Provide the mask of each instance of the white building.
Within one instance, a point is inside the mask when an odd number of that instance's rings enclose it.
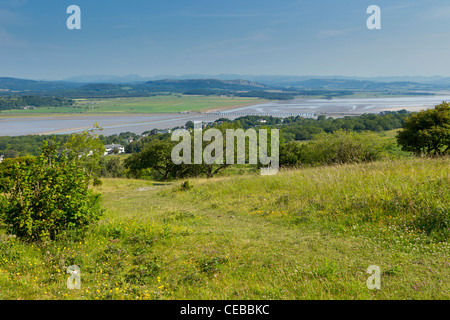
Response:
[[[119,144],[112,144],[110,145],[105,145],[105,147],[106,151],[105,151],[104,155],[111,154],[112,154],[114,149],[118,149],[118,153],[124,153],[125,151],[125,147]]]

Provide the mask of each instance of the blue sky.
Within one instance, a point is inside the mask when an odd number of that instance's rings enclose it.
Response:
[[[72,76],[95,74],[120,75],[137,74],[143,76],[195,74],[307,75],[380,76],[450,76],[450,3],[446,0],[369,0],[280,0],[276,1],[256,0],[144,0],[0,0],[0,75],[33,79],[61,79]],[[82,13],[82,30],[70,30],[66,29],[67,7],[72,4],[79,5]],[[367,30],[367,7],[374,4],[381,8],[382,30]]]

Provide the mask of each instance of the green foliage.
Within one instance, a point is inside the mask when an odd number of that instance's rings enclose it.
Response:
[[[339,130],[333,133],[323,133],[315,136],[313,140],[307,143],[289,142],[280,146],[280,165],[286,167],[299,167],[305,165],[323,165],[367,162],[379,160],[386,156],[387,150],[391,147],[390,143],[375,133],[367,132],[360,133],[343,130]]]
[[[188,191],[192,189],[193,187],[188,180],[184,181],[179,187],[176,187],[172,190],[177,191]]]
[[[25,136],[0,136],[0,155],[5,155],[6,158],[13,158],[30,155],[34,156],[38,156],[41,152],[41,148],[43,141],[47,140],[52,139],[52,136],[46,135],[42,136],[36,135],[29,135]],[[63,143],[67,137],[67,135],[55,135],[54,137],[57,143]]]
[[[279,161],[281,166],[286,167],[298,167],[302,166],[303,154],[305,148],[302,144],[296,141],[291,141],[280,145],[279,156]]]
[[[436,106],[434,109],[424,110],[414,115],[404,123],[403,130],[398,133],[397,137],[398,143],[402,146],[402,150],[412,152],[416,155],[435,155],[433,156],[448,154],[450,151],[450,104],[444,102],[441,104]]]
[[[385,147],[385,141],[376,134],[368,132],[357,133],[344,130],[339,130],[333,133],[324,133],[315,137],[312,142],[306,144],[308,151],[309,159],[306,161],[310,163],[331,164],[356,163],[374,161],[382,158]]]
[[[0,297],[4,299],[58,300],[217,299],[351,299],[355,300],[418,299],[447,299],[450,287],[448,261],[450,245],[445,239],[445,218],[449,211],[450,197],[448,169],[450,158],[442,157],[435,159],[413,158],[364,164],[284,170],[273,176],[250,175],[209,180],[196,180],[194,189],[188,192],[170,192],[175,185],[128,179],[104,179],[101,190],[109,213],[81,241],[64,235],[49,243],[30,244],[0,233]],[[66,268],[70,265],[80,265],[82,290],[61,290],[68,278]],[[369,276],[366,272],[368,266],[374,264],[381,268],[382,290],[368,290],[366,284]]]
[[[348,116],[341,118],[327,118],[323,115],[319,115],[317,119],[309,118],[305,118],[298,116],[292,116],[283,118],[279,118],[270,116],[246,116],[238,118],[232,121],[239,121],[244,129],[257,127],[261,125],[260,120],[265,120],[265,124],[269,126],[278,126],[282,125],[281,137],[286,141],[303,140],[310,140],[316,135],[324,132],[331,133],[341,129],[359,132],[366,131],[378,132],[401,128],[405,119],[411,116],[406,110],[395,112],[388,111],[377,114],[365,114],[357,116]]]
[[[101,157],[105,154],[105,148],[102,142],[94,132],[96,130],[102,130],[97,123],[94,124],[94,128],[88,131],[86,130],[79,134],[74,134],[69,137],[67,141],[63,146],[63,150],[67,152],[69,157],[76,159],[81,165],[87,173],[89,175],[98,175],[100,168],[99,162]]]
[[[96,177],[93,179],[93,186],[101,186],[103,184],[102,180]]]
[[[6,226],[6,231],[19,237],[31,241],[53,239],[64,230],[73,229],[83,229],[93,222],[99,219],[103,211],[100,205],[100,196],[89,189],[90,176],[75,158],[69,156],[65,153],[58,155],[57,149],[58,145],[54,143],[50,145],[44,141],[41,155],[33,160],[29,159],[18,159],[13,162],[0,166],[2,174],[0,178],[3,194],[1,202],[1,220]]]
[[[35,157],[31,156],[23,156],[25,157],[20,157],[12,159],[6,159],[2,162],[0,164],[0,195],[5,189],[6,185],[8,185],[11,181],[11,177],[14,169],[16,165],[30,166],[36,159]]]
[[[4,110],[19,109],[19,108],[32,106],[33,107],[39,107],[43,106],[48,107],[53,107],[72,106],[74,102],[72,99],[63,98],[59,97],[31,96],[8,96],[4,97],[0,97],[0,110]]]
[[[124,165],[129,171],[132,176],[139,177],[142,175],[142,170],[149,168],[153,169],[154,173],[156,174],[155,178],[159,178],[165,181],[170,177],[175,175],[178,167],[172,162],[171,155],[172,149],[175,144],[168,140],[152,140],[146,144],[141,152],[132,155],[124,161]]]
[[[124,165],[120,159],[115,157],[114,158],[102,157],[100,160],[100,176],[105,177],[107,177],[120,178],[125,176],[125,169]]]

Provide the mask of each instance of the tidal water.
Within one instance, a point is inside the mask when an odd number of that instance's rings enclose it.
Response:
[[[378,113],[385,110],[396,111],[404,109],[411,111],[416,111],[433,107],[443,101],[450,101],[450,95],[441,95],[437,96],[419,96],[409,97],[338,99],[329,100],[323,99],[300,99],[285,101],[278,101],[226,110],[219,113],[209,114],[199,113],[167,114],[89,115],[63,115],[16,117],[4,117],[0,112],[0,136],[14,136],[36,134],[68,134],[92,128],[94,123],[105,129],[100,134],[110,135],[128,131],[140,134],[148,130],[172,128],[183,125],[188,121],[197,121],[210,122],[222,117],[233,119],[247,114],[256,115],[272,115],[280,117],[295,115],[317,116],[323,114],[330,116],[341,116],[368,113]]]

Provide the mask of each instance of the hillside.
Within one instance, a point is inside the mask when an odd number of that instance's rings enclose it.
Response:
[[[235,80],[231,81],[210,79],[200,79],[196,80],[165,80],[149,81],[144,83],[126,84],[116,84],[100,83],[86,84],[74,90],[69,90],[65,93],[70,96],[108,97],[123,96],[146,96],[159,93],[187,93],[194,90],[205,90],[209,93],[220,94],[232,93],[242,91],[265,90],[266,86],[254,82],[243,80]]]
[[[108,179],[97,190],[103,194],[106,214],[84,240],[71,235],[49,244],[31,246],[4,235],[0,236],[0,299],[281,299],[450,299],[449,225],[450,193],[449,158],[438,159],[412,159],[283,171],[275,176],[247,175],[210,179],[189,180],[193,188],[183,189],[180,182],[162,184],[144,180]],[[81,268],[82,290],[66,290],[66,267],[75,264]],[[381,267],[381,290],[369,290],[365,284],[369,276],[366,271],[371,264]]]
[[[275,82],[269,78],[261,78],[264,82],[243,79],[229,80],[208,78],[198,79],[165,79],[133,82],[131,77],[128,83],[106,77],[103,78],[112,82],[98,82],[102,77],[92,77],[98,81],[90,82],[44,81],[28,80],[4,77],[0,79],[0,95],[39,95],[62,96],[72,98],[101,98],[124,97],[146,97],[155,95],[172,93],[196,95],[230,95],[282,100],[292,99],[297,96],[312,97],[331,97],[350,96],[356,93],[361,93],[391,95],[430,95],[438,91],[449,90],[448,80],[444,78],[438,81],[421,83],[408,81],[384,82],[369,80],[333,78],[313,78],[295,81],[302,78],[292,78],[287,77],[285,82]]]
[[[241,80],[192,79],[184,80],[158,80],[141,83],[125,83],[121,84],[113,83],[81,83],[58,81],[41,81],[2,77],[0,80],[0,94],[45,94],[75,96],[141,96],[153,93],[169,92],[174,93],[183,93],[187,91],[202,89],[227,92],[264,90],[269,87],[253,81]]]
[[[152,90],[161,91],[182,92],[190,90],[199,89],[207,89],[226,90],[239,91],[262,90],[269,88],[262,84],[256,82],[244,80],[228,80],[206,79],[192,79],[190,80],[169,80],[149,81],[142,85],[143,88],[147,88]]]
[[[311,79],[292,83],[291,86],[302,89],[308,89],[347,90],[370,91],[402,90],[409,91],[419,90],[424,91],[442,90],[448,88],[448,84],[439,85],[435,84],[425,84],[413,82],[383,82],[343,79]]]
[[[0,94],[36,94],[51,93],[57,91],[72,89],[81,85],[69,82],[57,81],[41,81],[21,79],[16,78],[4,77],[0,77]]]

